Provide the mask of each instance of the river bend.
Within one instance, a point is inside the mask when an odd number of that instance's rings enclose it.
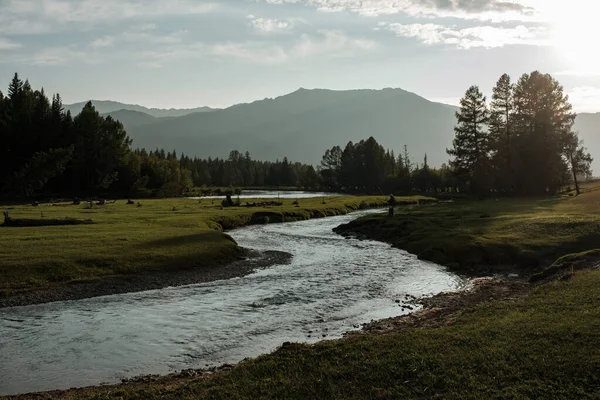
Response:
[[[291,223],[254,226],[234,230],[230,233],[241,246],[261,250],[275,250],[293,253],[291,264],[273,266],[244,277],[195,285],[136,293],[121,294],[82,300],[0,309],[0,395],[118,382],[120,378],[230,363],[271,351],[286,341],[312,342],[326,338],[336,338],[368,321],[404,314],[401,306],[406,294],[418,296],[460,289],[464,283],[459,277],[436,265],[380,242],[346,239],[332,232],[333,228],[372,210],[342,216]]]

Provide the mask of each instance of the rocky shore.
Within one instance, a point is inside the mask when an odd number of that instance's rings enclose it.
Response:
[[[258,269],[266,268],[273,265],[289,263],[292,257],[289,253],[274,251],[259,252],[252,250],[246,250],[247,257],[238,261],[222,266],[193,268],[174,272],[155,272],[110,278],[94,281],[75,282],[59,286],[17,293],[11,296],[0,299],[0,308],[21,306],[59,301],[78,300],[94,297],[158,289],[169,287],[181,286],[234,278],[247,275]]]
[[[350,332],[349,335],[370,333],[387,333],[401,329],[410,328],[436,328],[452,322],[461,313],[481,303],[500,301],[513,301],[526,295],[535,285],[523,278],[494,277],[471,278],[467,286],[463,291],[442,293],[433,296],[417,299],[412,299],[412,304],[423,307],[419,310],[409,314],[370,322],[364,325],[361,331]]]

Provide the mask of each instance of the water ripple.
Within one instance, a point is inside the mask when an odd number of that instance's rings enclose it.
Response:
[[[458,289],[462,284],[461,279],[437,265],[419,260],[412,255],[379,242],[344,239],[332,232],[332,228],[358,217],[355,214],[293,223],[246,227],[230,233],[241,246],[261,250],[277,250],[294,254],[291,264],[274,266],[241,278],[180,287],[0,310],[0,395],[112,382],[124,377],[234,362],[273,350],[284,341],[314,342],[324,337],[335,338],[363,323],[404,313],[401,307],[406,294],[417,296]]]

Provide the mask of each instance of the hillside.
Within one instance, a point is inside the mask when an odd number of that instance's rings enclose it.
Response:
[[[106,101],[92,100],[93,103],[97,110],[102,114],[112,113],[116,111],[125,110],[134,111],[144,113],[157,118],[166,117],[179,117],[193,113],[214,111],[214,109],[207,107],[201,107],[189,109],[165,109],[149,108],[137,105],[128,104],[112,101]],[[69,105],[65,105],[65,109],[70,111],[74,115],[78,114],[87,102],[87,101]]]
[[[588,150],[595,159],[592,165],[593,172],[596,177],[600,174],[600,113],[583,113],[578,115],[574,129],[579,132],[580,136]]]
[[[120,110],[116,111],[102,114],[104,117],[109,115],[113,118],[119,120],[127,129],[131,129],[134,127],[156,123],[158,119],[155,117],[145,113],[137,111],[127,110]]]
[[[205,157],[226,157],[231,149],[248,151],[257,159],[274,160],[286,156],[292,160],[318,164],[326,148],[336,145],[344,146],[348,141],[356,141],[372,136],[386,147],[400,150],[404,143],[408,146],[414,160],[420,162],[426,152],[432,165],[439,165],[447,160],[445,150],[451,143],[455,107],[431,102],[415,94],[399,89],[338,91],[301,89],[290,94],[273,99],[267,99],[247,104],[236,105],[224,110],[207,113],[196,113],[170,120],[161,120],[151,125],[129,126],[128,132],[134,140],[134,146],[153,148],[159,147],[180,149],[187,154]]]
[[[429,101],[413,93],[398,89],[337,91],[319,89],[313,90],[300,89],[292,93],[273,99],[267,99],[211,112],[195,112],[177,117],[158,117],[143,107],[135,106],[148,111],[126,110],[122,109],[123,104],[111,102],[96,102],[96,106],[102,113],[107,113],[123,122],[134,142],[134,147],[176,149],[187,154],[203,157],[226,157],[232,149],[250,152],[255,159],[273,160],[287,157],[292,160],[318,164],[325,150],[335,145],[343,146],[349,141],[356,141],[372,136],[385,147],[401,151],[404,144],[408,146],[413,162],[421,162],[426,152],[430,165],[438,166],[447,161],[446,148],[451,147],[456,107]],[[592,167],[600,172],[600,136],[596,133],[600,125],[600,113],[593,114],[583,113],[578,116],[575,128],[596,160]]]

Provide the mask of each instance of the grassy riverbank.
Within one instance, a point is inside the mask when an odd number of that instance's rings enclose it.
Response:
[[[395,217],[379,216],[364,217],[336,229],[338,233],[354,235],[384,241],[417,255],[421,258],[445,265],[456,271],[472,275],[484,275],[495,272],[519,271],[528,274],[545,268],[560,256],[600,247],[600,191],[590,191],[578,197],[563,197],[536,199],[518,199],[508,198],[481,200],[464,200],[429,205],[398,207]]]
[[[301,199],[298,205],[285,198],[282,206],[262,207],[234,207],[222,209],[219,200],[205,199],[201,201],[184,199],[141,200],[139,204],[127,205],[125,200],[101,206],[54,204],[7,206],[0,207],[0,211],[8,211],[11,218],[37,219],[43,221],[68,218],[92,219],[92,225],[27,227],[0,227],[0,295],[8,296],[17,292],[60,285],[70,282],[136,274],[151,271],[168,271],[198,267],[217,267],[243,257],[243,252],[230,237],[221,231],[256,223],[290,221],[341,214],[365,206],[371,207],[384,205],[386,197],[335,197],[323,199]],[[417,202],[421,197],[406,197],[403,202]]]
[[[42,395],[50,399],[269,399],[275,398],[296,399],[373,399],[377,398],[430,399],[597,399],[600,395],[600,351],[596,345],[600,340],[600,300],[597,289],[600,285],[600,270],[578,272],[568,280],[555,281],[538,287],[519,299],[483,303],[464,311],[457,317],[435,327],[400,327],[390,333],[351,336],[341,340],[322,342],[311,346],[295,344],[286,346],[274,353],[240,363],[229,371],[193,377],[186,375],[118,386],[80,389]]]

